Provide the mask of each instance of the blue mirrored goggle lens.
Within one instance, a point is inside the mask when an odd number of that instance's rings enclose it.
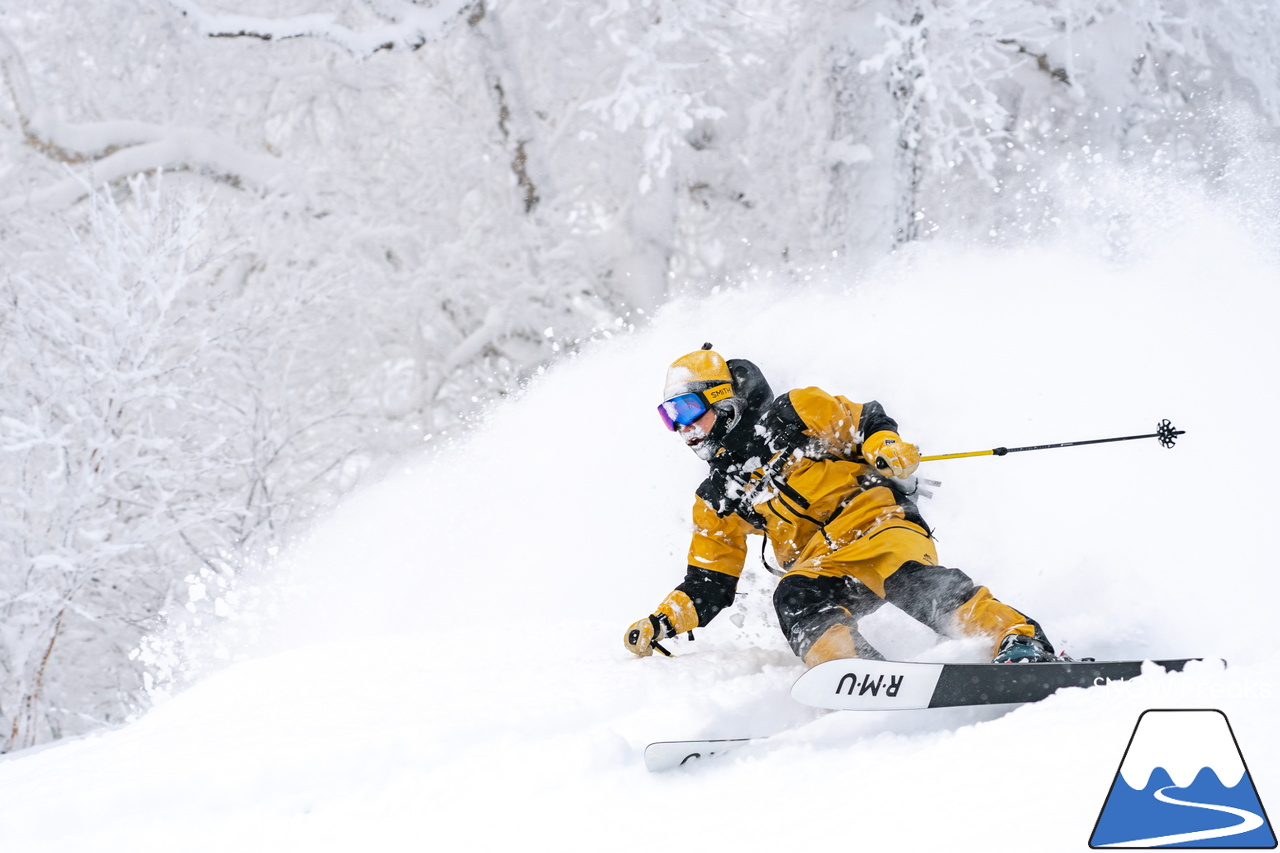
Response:
[[[690,424],[707,412],[707,405],[698,394],[689,393],[675,397],[660,404],[658,408],[659,413],[668,429],[674,431],[676,427]]]

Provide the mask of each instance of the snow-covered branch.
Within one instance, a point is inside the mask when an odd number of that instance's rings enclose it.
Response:
[[[210,131],[125,120],[83,123],[68,122],[37,99],[20,52],[8,37],[0,32],[0,65],[26,142],[51,159],[70,165],[90,164],[88,176],[74,175],[45,188],[11,196],[0,203],[0,214],[26,207],[55,208],[67,206],[85,197],[90,190],[134,174],[164,170],[190,170],[209,174],[237,185],[273,188],[289,177],[292,169],[276,158],[250,153]]]
[[[26,207],[53,209],[68,206],[88,196],[94,189],[135,174],[162,171],[190,170],[203,173],[239,186],[247,185],[262,188],[276,188],[287,181],[294,169],[270,156],[251,154],[205,131],[174,128],[154,141],[117,150],[93,162],[86,176],[72,175],[52,185],[0,202],[0,214]]]
[[[118,121],[77,124],[66,122],[41,104],[35,95],[24,61],[18,48],[4,33],[0,33],[0,64],[6,85],[13,102],[20,126],[28,143],[38,148],[54,159],[72,163],[103,155],[119,147],[155,141],[164,135],[165,128],[142,122]]]
[[[509,331],[505,307],[500,304],[494,304],[487,311],[481,324],[469,333],[434,366],[424,388],[423,398],[427,406],[434,404],[442,387],[460,368],[477,358],[487,347],[491,346]]]
[[[199,32],[208,37],[235,38],[254,38],[265,41],[311,38],[329,42],[357,58],[364,58],[380,51],[398,49],[417,50],[425,45],[445,38],[467,11],[477,7],[483,8],[483,0],[441,0],[433,6],[425,6],[405,0],[379,0],[368,4],[375,13],[388,22],[365,30],[356,30],[338,23],[335,14],[322,13],[275,19],[248,15],[209,13],[193,0],[169,0],[170,4],[192,21]]]

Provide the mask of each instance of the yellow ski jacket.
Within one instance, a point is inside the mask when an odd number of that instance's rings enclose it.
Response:
[[[697,489],[692,511],[693,525],[686,578],[655,612],[668,620],[673,634],[704,625],[731,603],[748,554],[748,535],[764,534],[784,571],[796,566],[804,574],[823,573],[805,570],[814,560],[841,550],[886,526],[907,528],[928,539],[928,527],[898,483],[884,478],[860,453],[865,440],[879,431],[897,432],[897,424],[876,401],[860,404],[811,386],[779,396],[761,416],[750,458],[742,459],[723,452],[710,462],[710,476]]]

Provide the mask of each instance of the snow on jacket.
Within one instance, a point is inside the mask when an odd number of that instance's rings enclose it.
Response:
[[[686,577],[659,610],[672,618],[677,630],[704,625],[731,603],[746,561],[749,535],[764,534],[784,570],[871,534],[886,524],[907,522],[929,531],[901,484],[883,477],[860,453],[864,440],[881,431],[897,432],[897,424],[876,401],[859,404],[814,387],[793,390],[775,399],[758,419],[753,440],[736,453],[723,452],[709,462],[710,474],[697,489],[692,512],[693,526]],[[795,571],[811,575],[802,566]]]

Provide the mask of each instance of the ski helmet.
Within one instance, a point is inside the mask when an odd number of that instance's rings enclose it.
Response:
[[[701,349],[681,357],[671,364],[667,372],[663,402],[658,409],[669,429],[694,422],[710,408],[716,412],[717,418],[708,436],[694,448],[699,457],[708,460],[724,449],[745,447],[752,437],[750,427],[772,398],[772,392],[758,367],[749,361],[738,359],[726,360],[706,343]]]

